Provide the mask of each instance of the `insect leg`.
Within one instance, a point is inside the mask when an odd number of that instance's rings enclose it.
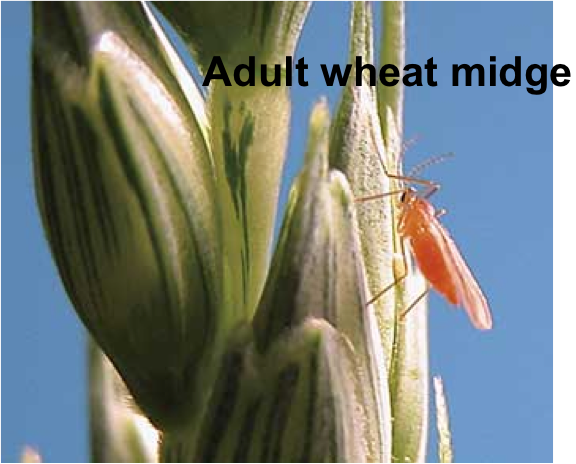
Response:
[[[406,260],[406,254],[404,246],[404,242],[402,239],[400,243],[401,245],[401,252],[403,265],[402,270],[402,275],[396,278],[392,283],[388,285],[376,295],[371,298],[365,305],[369,305],[373,303],[377,300],[387,292],[393,288],[407,277],[408,273],[408,268]],[[393,268],[396,270],[396,267]]]
[[[430,287],[427,283],[426,289],[423,293],[416,298],[400,315],[400,320],[404,320],[404,319],[409,312],[428,294],[430,290]]]
[[[404,189],[400,189],[402,190],[397,190],[384,193],[377,194],[363,197],[359,197],[354,200],[355,202],[359,203],[374,200],[380,199],[385,197],[397,194],[403,193],[407,190]]]
[[[403,275],[395,279],[392,283],[387,286],[376,295],[371,298],[365,305],[369,305],[373,303],[386,293],[388,291],[393,288],[404,279],[408,276],[407,272],[406,271]]]
[[[426,187],[424,191],[421,196],[426,199],[433,195],[437,191],[440,189],[440,184],[427,180],[407,176],[395,175],[386,173],[387,177],[399,180],[410,183],[415,183]]]

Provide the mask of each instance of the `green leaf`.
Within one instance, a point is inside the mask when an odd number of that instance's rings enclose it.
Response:
[[[404,319],[398,322],[394,362],[390,377],[390,385],[393,420],[393,462],[425,462],[428,432],[429,401],[428,328],[427,321],[428,317],[427,302],[423,298],[410,312]],[[426,288],[425,280],[417,270],[409,268],[409,275],[397,291],[399,308],[403,310],[411,305]]]
[[[453,462],[452,442],[449,421],[449,415],[447,403],[442,380],[440,376],[435,376],[433,382],[435,393],[436,415],[436,419],[438,435],[438,450],[439,462],[444,463],[449,463]]]
[[[261,293],[267,271],[282,170],[289,131],[290,105],[287,87],[264,88],[260,87],[226,87],[217,83],[209,94],[209,109],[213,150],[217,176],[218,198],[224,235],[223,254],[226,261],[223,276],[225,304],[238,314],[237,319],[251,320]]]
[[[380,66],[388,64],[393,64],[402,72],[405,65],[405,9],[404,2],[400,1],[387,1],[382,3],[382,8],[383,12],[382,19],[382,39],[380,51]],[[394,117],[394,123],[399,134],[403,134],[404,89],[404,85],[400,84],[391,87],[382,85],[380,81],[378,88],[378,105],[386,146],[390,145],[387,136],[386,124],[388,108]]]
[[[186,42],[194,59],[204,73],[215,55],[222,58],[229,72],[228,65],[235,66],[242,62],[247,62],[248,56],[254,55],[260,63],[269,65],[285,63],[285,57],[293,55],[302,27],[310,6],[310,2],[212,2],[208,1],[190,2],[166,2],[156,1],[155,5],[173,25]]]
[[[287,331],[273,343],[268,351],[261,355],[252,344],[240,343],[231,350],[223,363],[221,372],[202,432],[199,446],[195,450],[186,436],[165,435],[162,447],[162,461],[167,462],[355,462],[378,461],[368,448],[374,444],[367,441],[357,408],[362,407],[362,398],[358,397],[357,358],[350,343],[328,323],[322,319],[306,318],[299,326]]]
[[[375,89],[370,86],[366,74],[364,76],[363,86],[355,86],[353,80],[344,88],[331,131],[330,164],[344,173],[350,184],[355,198],[361,198],[390,191],[390,182],[385,173],[382,162],[386,158],[377,110]],[[393,266],[394,252],[392,209],[390,197],[375,201],[368,201],[357,204],[358,226],[370,294],[375,295],[394,282]],[[364,62],[372,62],[373,56],[372,17],[370,5],[364,2],[353,2],[349,61],[355,63],[355,56],[361,56]],[[385,368],[388,373],[391,367],[396,321],[394,292],[388,292],[373,303],[382,340],[385,357]],[[350,75],[356,73],[354,64]]]
[[[385,371],[382,370],[383,356],[379,332],[372,312],[366,307],[364,267],[359,247],[353,203],[349,186],[340,172],[328,170],[328,150],[329,120],[325,104],[316,106],[311,117],[309,141],[305,167],[293,187],[269,277],[254,324],[258,349],[264,353],[280,335],[310,317],[325,319],[344,336],[353,350],[356,368],[354,380],[357,404],[354,408],[357,412],[354,416],[356,427],[361,430],[367,459],[379,461],[390,455],[391,443],[391,420]],[[355,401],[343,397],[341,401]]]
[[[160,40],[149,23],[145,10],[137,3],[84,2],[73,4],[34,4],[33,87],[33,142],[37,197],[47,237],[63,282],[79,316],[114,364],[138,404],[155,425],[162,428],[177,426],[202,410],[210,386],[209,375],[201,370],[211,369],[227,329],[234,325],[233,315],[217,312],[221,305],[221,237],[214,168],[205,136],[205,120],[193,111],[172,66],[165,61],[167,43]]]
[[[428,351],[429,347],[427,328],[427,302],[425,297],[413,308],[404,320],[397,320],[393,362],[390,374],[390,386],[393,417],[393,458],[395,462],[425,462],[428,433],[429,383]],[[389,173],[402,175],[404,93],[402,85],[387,87],[380,85],[377,88],[380,120],[386,151],[385,164]],[[395,64],[399,69],[403,69],[405,58],[405,19],[403,2],[384,2],[383,7],[383,32],[380,52],[381,64]],[[426,290],[426,283],[419,271],[406,256],[408,276],[395,287],[397,314],[401,314],[417,300]],[[399,213],[393,200],[392,220],[395,243],[394,249],[397,253],[404,251],[408,256],[409,250],[400,246],[401,237],[396,229]],[[406,187],[401,183],[395,181],[390,183],[390,190],[397,190]],[[397,271],[395,277],[402,273]]]
[[[409,314],[405,321],[399,321],[398,316],[425,290],[425,283],[418,271],[409,267],[408,277],[380,296],[373,304],[378,321],[385,357],[385,371],[389,373],[390,399],[394,419],[392,456],[395,461],[424,461],[427,438],[428,404],[428,352],[426,304],[424,300]],[[402,128],[403,93],[385,93],[382,86],[377,87],[379,105],[373,88],[369,86],[365,75],[363,86],[348,85],[344,90],[333,125],[330,150],[330,164],[344,172],[357,199],[397,190],[403,186],[387,177],[386,173],[401,174]],[[394,283],[402,274],[398,269],[401,238],[397,230],[398,211],[395,196],[357,203],[357,221],[370,293],[375,296]],[[363,62],[373,62],[373,39],[371,10],[368,4],[355,1],[352,12],[350,61],[354,62],[355,56],[363,56]],[[388,29],[383,35],[382,54],[388,62],[403,63],[404,10],[403,5],[387,3],[384,7],[386,16],[385,24]]]
[[[233,82],[230,87],[219,81],[213,81],[210,87],[208,103],[211,131],[211,140],[218,183],[218,200],[221,210],[222,227],[224,231],[223,254],[225,258],[223,282],[226,307],[235,312],[237,319],[251,320],[258,303],[268,268],[282,171],[288,139],[291,107],[288,90],[284,83],[286,55],[293,55],[309,6],[307,2],[219,2],[157,2],[156,5],[182,35],[200,69],[205,71],[214,56],[221,56],[230,76],[239,63],[248,63],[248,56],[255,56],[257,68],[256,85],[243,87]],[[269,87],[262,85],[260,79],[260,64],[269,65],[268,74],[276,63],[281,65],[282,85]]]
[[[159,44],[159,50],[162,54],[168,67],[179,82],[181,90],[186,98],[205,140],[209,142],[209,133],[208,118],[204,98],[192,76],[189,72],[179,55],[171,43],[165,32],[151,10],[146,3],[141,3],[150,25],[153,29]]]

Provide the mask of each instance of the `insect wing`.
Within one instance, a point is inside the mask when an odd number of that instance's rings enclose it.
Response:
[[[454,277],[460,298],[460,303],[464,308],[473,324],[477,329],[484,330],[488,330],[492,328],[492,320],[487,301],[474,276],[459,251],[457,246],[444,227],[435,219],[438,231],[442,236],[448,258],[451,273]]]

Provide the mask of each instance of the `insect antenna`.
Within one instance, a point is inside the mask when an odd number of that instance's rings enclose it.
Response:
[[[403,162],[406,152],[418,142],[422,137],[420,134],[416,133],[416,134],[403,142],[402,145],[401,152],[396,163],[400,166],[402,166]]]
[[[420,133],[415,135],[408,139],[402,142],[401,150],[396,161],[396,166],[401,172],[405,154],[412,146],[416,144],[421,137]],[[385,175],[390,178],[394,178],[400,181],[404,184],[407,179],[397,174],[393,174],[389,172],[382,157],[381,151],[378,151],[378,157],[382,168]],[[374,144],[374,146],[379,147],[379,145],[375,136],[374,133],[371,133],[372,140]]]
[[[433,157],[429,158],[418,164],[411,169],[406,177],[418,177],[418,174],[422,172],[425,169],[433,165],[438,164],[447,160],[448,159],[455,157],[455,153],[449,152]]]

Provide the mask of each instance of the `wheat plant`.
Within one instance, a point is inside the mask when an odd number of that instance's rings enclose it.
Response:
[[[293,56],[310,7],[307,2],[158,2],[154,5],[134,2],[39,3],[34,3],[32,110],[35,181],[39,210],[57,268],[75,310],[90,333],[91,458],[96,461],[233,462],[424,462],[428,430],[429,386],[426,302],[422,301],[404,321],[397,316],[422,290],[425,282],[416,269],[410,269],[409,277],[371,304],[366,301],[395,280],[399,245],[394,198],[356,204],[354,199],[396,188],[383,171],[401,173],[403,88],[347,84],[332,117],[322,99],[311,111],[305,163],[291,190],[277,242],[272,250],[278,195],[290,129],[290,87],[227,84],[213,80],[204,96],[157,19],[159,10],[181,36],[200,72],[205,73],[213,57],[219,55],[228,70],[252,57],[273,76],[273,65]],[[379,61],[404,66],[404,5],[400,2],[384,2]],[[349,58],[375,63],[372,5],[357,1],[351,4]],[[442,458],[452,459],[443,392],[439,391],[441,418]],[[142,415],[153,427],[151,449],[136,418]]]

